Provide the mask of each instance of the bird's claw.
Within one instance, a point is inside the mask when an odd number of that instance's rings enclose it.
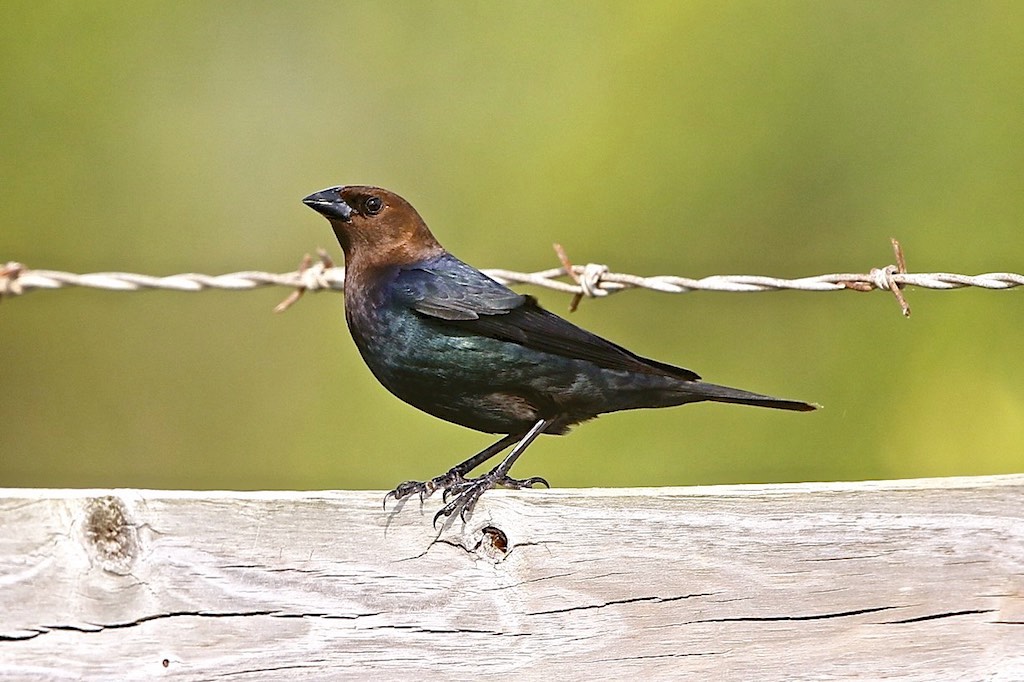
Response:
[[[516,489],[531,488],[537,485],[543,485],[546,489],[551,487],[547,480],[542,477],[536,476],[525,479],[514,479],[507,477],[495,484],[510,489]]]
[[[438,490],[442,490],[442,497],[444,505],[434,518],[434,526],[440,518],[449,518],[457,513],[465,523],[479,499],[485,491],[495,487],[502,487],[517,490],[541,485],[550,488],[548,481],[541,477],[532,477],[524,479],[515,479],[494,470],[476,478],[466,479],[462,470],[456,467],[441,475],[426,481],[405,481],[386,494],[384,500],[385,509],[389,499],[400,501],[414,495],[419,495],[421,503]]]
[[[491,488],[500,487],[517,490],[526,488],[529,489],[537,485],[542,485],[547,488],[550,488],[548,481],[542,477],[532,477],[525,479],[515,479],[508,476],[503,476],[494,480],[485,490]],[[457,497],[461,495],[471,487],[490,475],[488,474],[475,479],[464,479],[453,484],[445,488],[442,497],[443,501],[448,502],[450,497]]]
[[[501,487],[515,489],[531,488],[536,485],[541,484],[550,489],[550,485],[543,477],[532,477],[525,479],[515,479],[506,475],[496,476],[493,471],[477,478],[461,480],[444,489],[442,498],[446,505],[435,514],[433,522],[435,526],[441,517],[448,518],[458,513],[463,522],[467,521],[478,501],[485,491],[495,487]]]
[[[385,495],[384,502],[385,509],[389,498],[399,501],[418,493],[421,503],[439,489],[444,490],[446,496],[449,489],[465,482],[463,475],[460,471],[454,469],[427,481],[406,481],[400,484],[396,488]]]

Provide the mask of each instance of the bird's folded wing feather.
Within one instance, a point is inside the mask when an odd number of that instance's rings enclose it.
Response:
[[[670,376],[689,381],[699,380],[700,376],[689,370],[641,357],[624,348],[591,333],[541,308],[533,297],[518,294],[468,265],[447,254],[443,258],[411,268],[401,269],[395,281],[395,290],[400,301],[424,316],[447,326],[564,357],[585,360],[604,368]]]

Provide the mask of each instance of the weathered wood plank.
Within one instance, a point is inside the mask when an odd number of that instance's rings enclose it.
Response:
[[[408,504],[397,513],[381,510],[382,492],[249,493],[124,490],[0,490],[0,677],[16,679],[207,679],[228,675],[251,679],[482,678],[517,674],[555,679],[617,679],[637,674],[674,679],[1024,679],[1024,476],[855,483],[643,489],[488,492],[467,527],[453,526],[436,543],[429,521],[439,501]],[[498,534],[480,532],[489,525],[508,538],[505,550]]]

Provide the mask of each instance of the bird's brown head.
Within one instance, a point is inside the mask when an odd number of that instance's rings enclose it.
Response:
[[[347,268],[372,268],[378,265],[388,266],[416,262],[442,253],[443,249],[433,236],[415,209],[403,198],[385,189],[369,186],[336,186],[315,193],[303,198],[302,202],[328,219],[345,254]]]

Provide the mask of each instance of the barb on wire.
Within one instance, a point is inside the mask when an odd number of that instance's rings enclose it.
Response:
[[[563,248],[555,246],[562,267],[527,273],[502,269],[483,270],[487,275],[504,284],[529,284],[573,295],[571,310],[585,297],[601,297],[627,289],[640,288],[669,293],[682,293],[699,290],[704,291],[752,292],[781,290],[834,291],[849,289],[858,291],[887,290],[896,297],[906,317],[911,313],[901,289],[907,286],[944,290],[972,287],[991,289],[1008,289],[1024,285],[1024,274],[1001,272],[986,273],[973,276],[950,273],[908,273],[900,243],[892,239],[897,264],[871,269],[866,273],[837,273],[789,279],[750,275],[716,275],[697,279],[667,275],[647,277],[613,272],[604,264],[572,265]],[[31,269],[14,261],[0,267],[0,299],[33,290],[78,286],[127,291],[147,288],[198,291],[213,288],[239,290],[268,286],[285,286],[295,290],[274,309],[286,310],[307,291],[342,290],[345,270],[335,265],[321,248],[318,261],[307,255],[297,271],[279,274],[257,271],[244,271],[215,276],[193,273],[157,277],[133,273],[111,272],[83,274]]]
[[[335,266],[333,261],[323,248],[318,248],[317,252],[319,259],[319,263],[314,263],[311,256],[307,254],[303,257],[297,273],[302,283],[298,285],[294,291],[274,308],[275,313],[282,313],[299,300],[307,290],[316,290],[324,288],[330,288],[331,283],[324,274]]]
[[[897,282],[893,277],[894,274],[907,275],[906,264],[904,254],[900,242],[894,238],[890,238],[897,264],[887,266],[883,268],[872,268],[868,274],[874,279],[871,283],[859,281],[845,283],[845,287],[860,291],[869,291],[875,288],[882,289],[887,289],[892,292],[900,305],[903,316],[908,318],[911,313],[902,291],[902,284]]]
[[[900,274],[906,274],[906,264],[904,254],[900,242],[894,238],[890,238],[891,242],[897,262],[896,266],[889,266],[882,271],[885,273],[885,282],[894,295],[900,305],[903,316],[909,318],[911,313],[910,308],[902,293],[902,287],[893,281],[891,275],[894,274],[893,269]]]

